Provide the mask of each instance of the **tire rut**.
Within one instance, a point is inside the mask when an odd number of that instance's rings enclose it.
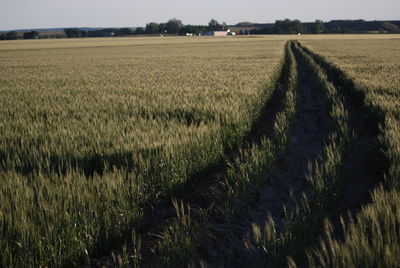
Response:
[[[316,84],[309,67],[303,62],[301,58],[296,57],[298,64],[297,110],[293,128],[290,137],[285,156],[275,167],[271,173],[265,175],[267,182],[265,186],[254,192],[255,198],[254,203],[248,205],[248,211],[232,223],[232,228],[236,229],[231,236],[231,240],[225,245],[224,260],[220,261],[215,263],[210,262],[209,267],[241,267],[246,266],[257,267],[259,263],[256,256],[245,248],[243,239],[246,240],[251,239],[252,229],[253,222],[263,227],[270,214],[277,224],[279,230],[282,226],[282,219],[284,216],[285,207],[289,210],[293,209],[308,189],[307,176],[309,172],[309,163],[316,161],[321,154],[324,146],[324,142],[327,140],[332,129],[332,124],[328,109],[329,105],[325,92],[319,89]]]
[[[299,80],[297,112],[295,120],[295,124],[287,150],[286,158],[275,169],[271,175],[271,183],[258,192],[260,197],[257,207],[250,217],[252,222],[257,222],[261,227],[265,222],[266,216],[269,212],[279,222],[283,213],[283,205],[290,209],[296,204],[292,199],[299,201],[302,195],[307,189],[308,185],[306,178],[309,172],[309,162],[313,163],[321,155],[324,143],[327,139],[332,128],[328,108],[327,100],[325,94],[317,88],[308,68],[301,60],[297,59],[298,63]]]
[[[224,195],[221,188],[220,183],[224,179],[227,166],[220,164],[215,167],[195,177],[192,185],[188,185],[185,189],[185,194],[175,197],[191,207],[194,210],[208,208],[216,204],[222,206]],[[287,85],[288,81],[287,72],[288,67],[285,61],[276,83],[273,91],[261,111],[260,116],[252,126],[248,134],[244,139],[241,150],[249,150],[251,144],[259,144],[263,138],[269,138],[273,135],[274,125],[276,115],[285,109],[284,99],[287,89]],[[154,257],[154,253],[153,249],[156,242],[165,226],[168,226],[174,217],[176,212],[174,207],[171,202],[165,200],[155,204],[145,210],[145,215],[144,219],[137,223],[138,227],[137,231],[142,237],[142,244],[141,253],[142,257],[141,264],[144,267],[151,267]],[[117,266],[111,256],[105,256],[97,259],[93,259],[91,267],[113,267]],[[240,152],[239,147],[228,157],[234,159]],[[118,255],[118,251],[114,251],[114,255]],[[218,208],[213,210],[217,212]]]
[[[256,254],[245,247],[244,240],[251,240],[253,222],[263,227],[270,215],[274,220],[278,231],[282,230],[285,210],[292,211],[310,189],[307,177],[310,171],[309,165],[318,160],[334,126],[329,111],[329,106],[326,92],[318,87],[314,74],[299,54],[295,53],[297,64],[298,80],[296,113],[285,155],[275,164],[271,172],[265,175],[265,186],[250,190],[255,197],[247,204],[243,204],[243,213],[227,222],[223,219],[218,223],[218,215],[213,215],[214,237],[212,243],[201,249],[196,258],[194,267],[200,266],[213,267],[241,267],[245,266],[258,267],[261,263]],[[334,77],[336,76],[320,62],[316,60],[340,94],[349,116],[348,123],[350,130],[355,134],[353,144],[350,151],[346,153],[343,162],[343,189],[335,207],[329,213],[329,217],[336,229],[335,236],[340,237],[340,217],[349,212],[353,214],[359,211],[362,205],[371,202],[370,192],[383,178],[385,167],[385,160],[379,142],[379,122],[371,122],[365,114],[364,99],[356,99],[350,93],[346,93],[348,88]],[[255,123],[246,140],[247,143],[259,143],[262,137],[272,136],[274,119],[278,113],[284,109],[285,83],[285,68],[283,68],[281,76],[270,99],[261,115],[260,119]],[[191,194],[181,198],[187,204],[194,208],[208,208],[210,204],[222,202],[224,195],[218,185],[224,176],[224,168],[219,168],[212,173],[204,175],[206,180],[195,185]],[[156,208],[152,208],[151,216],[143,223],[144,227],[141,233],[160,233],[160,226],[166,226],[174,214],[173,206],[163,202]],[[142,266],[151,266],[151,259],[155,256],[150,251],[157,239],[145,234]],[[97,264],[102,266],[111,260],[107,258]],[[300,46],[307,53],[316,59],[310,52]],[[218,205],[212,210],[218,214]],[[301,262],[300,267],[307,266],[306,262]]]
[[[268,183],[263,187],[254,192],[255,198],[254,203],[247,205],[248,210],[231,224],[232,230],[227,243],[221,243],[223,253],[216,254],[219,261],[211,261],[208,267],[242,267],[246,266],[257,267],[264,267],[265,263],[255,254],[245,248],[244,241],[251,241],[253,222],[262,228],[270,216],[277,225],[277,231],[282,230],[285,210],[292,211],[302,199],[303,194],[308,192],[309,186],[307,179],[309,172],[309,164],[318,161],[324,147],[333,128],[333,123],[329,113],[326,93],[317,87],[316,78],[310,68],[296,52],[299,78],[297,93],[297,110],[295,123],[287,149],[286,154],[281,162],[276,165],[272,172],[266,175]],[[341,175],[343,183],[335,206],[327,211],[328,216],[334,227],[334,238],[338,239],[342,238],[340,218],[349,214],[354,216],[360,210],[362,206],[372,201],[370,193],[383,179],[388,166],[384,154],[383,148],[379,141],[379,125],[383,123],[379,116],[375,116],[372,121],[369,115],[374,112],[365,107],[365,95],[354,93],[354,88],[337,78],[338,74],[333,73],[313,57],[323,70],[327,73],[328,81],[332,83],[341,99],[348,114],[348,120],[347,125],[354,136],[349,151],[344,153],[341,170]],[[307,261],[303,259],[298,262],[299,267],[307,267]],[[323,235],[323,227],[315,235]],[[301,47],[309,55],[314,56]]]
[[[388,169],[389,164],[385,156],[384,149],[379,139],[380,133],[380,125],[384,125],[383,118],[379,113],[375,114],[370,108],[366,106],[365,93],[360,93],[355,90],[355,86],[352,81],[346,81],[343,72],[327,63],[318,55],[300,45],[301,49],[313,58],[322,69],[326,72],[328,79],[335,87],[337,91],[342,97],[349,116],[349,128],[354,134],[353,144],[343,161],[343,170],[342,174],[344,183],[342,193],[331,216],[335,231],[336,238],[342,239],[342,234],[340,217],[350,215],[354,215],[361,211],[362,206],[372,202],[371,191],[384,180],[384,175]]]

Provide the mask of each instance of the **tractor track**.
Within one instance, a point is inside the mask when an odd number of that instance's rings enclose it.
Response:
[[[215,259],[204,256],[210,267],[256,267],[260,264],[257,256],[245,248],[243,239],[251,239],[252,228],[253,222],[262,227],[270,215],[281,229],[285,208],[289,210],[294,208],[308,188],[306,177],[309,171],[308,164],[317,160],[321,154],[325,142],[331,132],[332,126],[325,93],[317,87],[308,66],[298,57],[296,57],[298,68],[297,109],[294,124],[283,160],[276,164],[272,172],[265,175],[266,184],[254,192],[255,199],[252,204],[248,204],[248,209],[232,223],[234,235],[220,239],[227,241]]]
[[[230,225],[229,235],[221,238],[220,249],[212,248],[208,250],[217,252],[205,254],[203,262],[209,267],[265,267],[265,262],[259,259],[258,255],[246,249],[244,244],[251,239],[253,223],[263,227],[266,221],[271,217],[277,225],[277,230],[281,231],[283,227],[282,222],[285,210],[289,211],[294,209],[310,188],[306,178],[309,172],[308,163],[319,161],[322,151],[333,128],[325,92],[317,87],[316,80],[310,68],[296,52],[299,78],[297,93],[297,111],[294,126],[284,159],[280,164],[279,162],[271,173],[266,175],[266,185],[253,193],[256,197],[253,203],[247,205],[247,210]],[[321,68],[327,73],[328,79],[335,87],[337,93],[342,100],[349,117],[347,123],[350,131],[353,135],[350,150],[345,153],[341,169],[341,178],[342,182],[339,197],[334,208],[327,212],[328,218],[333,223],[335,239],[342,239],[341,218],[349,215],[353,216],[360,211],[362,206],[372,202],[370,192],[383,180],[387,164],[382,147],[379,141],[379,125],[383,123],[378,120],[372,120],[367,116],[372,112],[363,107],[364,100],[360,95],[352,94],[351,89],[336,79],[334,75],[320,64]],[[296,260],[299,267],[308,267],[307,262],[304,258]],[[315,234],[322,237],[323,226]]]
[[[364,93],[357,92],[352,81],[346,81],[342,72],[328,64],[323,58],[300,45],[301,49],[313,58],[325,72],[329,81],[334,85],[339,95],[341,95],[349,116],[349,128],[354,135],[352,145],[349,151],[344,158],[342,174],[344,183],[342,193],[337,203],[336,207],[332,212],[331,219],[334,226],[337,238],[341,238],[342,234],[340,218],[349,215],[353,216],[357,213],[361,211],[362,206],[372,202],[371,191],[384,180],[384,175],[388,169],[389,165],[385,155],[385,149],[379,140],[380,132],[380,128],[384,123],[384,117],[381,111],[373,110],[369,107],[367,107]]]
[[[241,151],[250,149],[250,144],[260,144],[263,138],[271,138],[274,133],[274,126],[276,115],[285,109],[284,97],[287,91],[288,75],[286,55],[285,56],[285,61],[274,89],[269,99],[262,108],[259,118],[254,123],[245,138],[240,149],[238,147],[228,158],[233,159],[239,155]],[[137,233],[141,236],[142,243],[141,248],[141,267],[150,267],[154,265],[153,261],[156,257],[153,249],[159,239],[162,232],[172,221],[176,214],[175,208],[170,200],[164,200],[145,208],[143,219],[139,222],[135,223]],[[223,206],[225,194],[220,184],[226,174],[227,166],[220,164],[195,176],[192,183],[185,188],[185,194],[175,197],[176,199],[181,200],[195,210],[202,209],[206,209],[215,204],[217,208]],[[112,256],[104,256],[92,259],[90,267],[113,267],[117,266]],[[120,254],[116,250],[114,256]],[[212,210],[218,214],[218,209]],[[221,215],[213,215],[217,218]]]
[[[297,64],[298,80],[296,114],[285,154],[274,165],[273,170],[264,175],[265,183],[261,188],[248,190],[255,197],[240,209],[240,214],[227,222],[219,213],[223,206],[225,195],[220,183],[226,175],[227,165],[221,165],[194,178],[193,182],[186,190],[187,194],[177,197],[194,210],[206,209],[212,207],[213,243],[204,242],[192,263],[193,267],[241,267],[245,266],[254,267],[263,266],[255,253],[248,250],[245,246],[244,240],[251,240],[253,222],[262,227],[268,218],[272,217],[277,224],[277,229],[281,231],[285,210],[293,210],[310,189],[310,184],[306,181],[310,171],[309,164],[320,160],[323,150],[334,127],[330,114],[327,96],[323,89],[319,88],[314,75],[310,68],[299,53],[295,53]],[[371,111],[365,111],[363,96],[353,94],[349,85],[344,83],[311,52],[300,45],[300,49],[312,57],[326,73],[329,81],[334,85],[348,113],[348,126],[354,136],[350,150],[345,153],[341,173],[343,181],[336,205],[328,214],[334,228],[336,238],[341,238],[340,218],[349,214],[354,215],[361,210],[361,206],[371,202],[370,191],[380,183],[383,179],[387,164],[379,139],[379,125],[382,123],[377,116],[373,121],[368,116]],[[135,224],[142,239],[142,267],[153,267],[155,256],[154,248],[163,229],[170,224],[176,213],[174,207],[168,199],[145,209],[143,220]],[[285,109],[284,99],[288,83],[288,75],[287,63],[285,63],[274,91],[262,111],[260,118],[253,125],[242,148],[246,150],[253,144],[259,144],[263,138],[270,138],[273,134],[276,115]],[[92,267],[112,267],[117,266],[109,256],[93,260]],[[298,260],[299,267],[307,267],[307,262],[303,259]],[[232,159],[238,155],[238,151],[231,154]]]

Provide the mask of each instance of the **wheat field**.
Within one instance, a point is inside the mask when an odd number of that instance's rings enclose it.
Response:
[[[400,38],[396,35],[280,35],[218,38],[198,37],[154,37],[0,41],[0,266],[9,267],[142,266],[183,267],[210,264],[240,266],[236,259],[254,258],[247,265],[294,267],[300,263],[316,267],[395,267],[398,263],[400,243],[398,210],[400,169]],[[378,167],[381,178],[369,189],[370,201],[356,203],[361,207],[351,215],[334,213],[350,182],[345,181],[348,159],[365,167]],[[299,123],[307,124],[302,114],[318,116],[326,109],[330,126],[316,156],[308,159],[297,145],[303,136],[296,137]],[[278,172],[292,159],[295,149],[309,167],[301,186],[300,198],[294,199],[291,186],[280,181]],[[366,157],[357,155],[360,138],[375,141],[367,146],[383,154],[382,163],[369,162]],[[262,197],[277,191],[286,192],[284,198],[271,199],[281,211],[269,213],[256,211]],[[265,225],[251,224],[253,234],[241,236],[240,232],[251,212],[263,214]],[[314,87],[324,99],[326,107],[322,109],[303,94]],[[209,206],[201,207],[191,198],[197,188],[208,196]],[[355,122],[355,117],[374,130],[365,138]],[[343,239],[337,239],[336,222],[342,222]],[[164,216],[163,211],[173,210],[176,214]],[[101,258],[107,265],[94,265]],[[207,255],[207,248],[216,252]],[[153,229],[143,231],[148,224]],[[312,107],[304,110],[302,104]]]
[[[2,257],[3,263],[39,265],[61,265],[66,262],[72,263],[96,252],[106,251],[111,244],[131,228],[130,224],[141,215],[143,207],[154,200],[178,191],[190,180],[190,176],[220,161],[225,151],[242,139],[263,101],[263,97],[269,93],[271,82],[278,71],[283,55],[284,41],[257,39],[229,40],[184,40],[134,39],[118,41],[103,40],[73,41],[69,40],[42,42],[43,46],[36,47],[36,43],[16,42],[16,51],[8,44],[0,48],[0,89],[1,123],[0,127],[1,183],[0,221]]]

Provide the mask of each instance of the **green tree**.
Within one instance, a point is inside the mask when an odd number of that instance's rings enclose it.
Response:
[[[166,23],[160,23],[159,26],[159,32],[162,33],[166,33],[167,29],[166,31]]]
[[[292,34],[293,32],[292,21],[288,19],[284,19],[286,20],[277,20],[275,23],[275,29],[276,33],[281,34]]]
[[[202,32],[206,31],[206,27],[205,26],[197,25],[186,25],[180,30],[180,34],[185,35],[187,33],[191,33],[195,35],[201,34]]]
[[[172,34],[178,34],[180,30],[183,26],[182,22],[179,20],[175,18],[172,19],[171,19],[166,23],[166,27],[167,33]]]
[[[320,20],[316,20],[314,24],[314,31],[312,32],[319,34],[324,32],[325,31],[325,27],[323,21]]]
[[[223,29],[223,25],[219,24],[219,22],[217,20],[213,19],[212,18],[208,24],[208,30],[211,31],[218,31]]]
[[[282,21],[281,20],[277,20],[275,23],[275,33],[282,34],[304,33],[305,31],[305,26],[298,20],[294,20],[292,21],[288,19],[286,19]]]
[[[18,38],[18,33],[14,31],[11,31],[7,33],[6,36],[6,40],[17,40]]]
[[[119,34],[120,35],[130,35],[134,34],[134,31],[132,29],[128,28],[121,28],[121,30],[120,28],[118,32]]]
[[[32,31],[28,32],[25,32],[23,35],[23,39],[38,39],[40,34],[39,33],[38,31]]]
[[[153,34],[158,33],[160,32],[160,28],[159,24],[154,22],[149,22],[151,23],[146,24],[145,32],[148,34]]]
[[[85,37],[89,34],[87,32],[78,28],[67,28],[63,30],[68,38],[74,38]]]
[[[298,20],[293,20],[292,23],[292,29],[293,33],[304,33],[305,30],[303,24]]]
[[[380,26],[381,30],[394,33],[399,33],[400,31],[400,27],[397,26],[389,22],[381,22],[379,26]]]
[[[137,29],[136,27],[134,34],[137,35],[145,34],[145,31],[143,27],[138,27]]]

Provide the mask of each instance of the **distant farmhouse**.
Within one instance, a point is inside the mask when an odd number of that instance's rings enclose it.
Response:
[[[224,31],[211,31],[203,33],[204,36],[232,36],[236,35],[236,33],[231,31],[229,28],[228,30]]]

